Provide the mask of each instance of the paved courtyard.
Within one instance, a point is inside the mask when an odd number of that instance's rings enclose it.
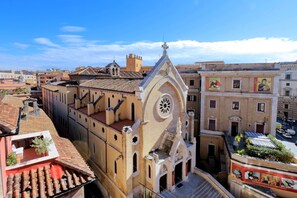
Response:
[[[162,192],[161,195],[167,198],[195,198],[200,197],[207,198],[205,197],[212,198],[221,198],[222,196],[216,189],[212,187],[212,185],[201,177],[195,174],[190,173],[187,181],[185,181],[181,182],[182,186],[178,188],[177,186],[173,192],[166,191],[168,190]]]

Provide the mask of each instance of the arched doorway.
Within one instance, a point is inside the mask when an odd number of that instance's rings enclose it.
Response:
[[[166,174],[161,177],[160,176],[159,185],[159,191],[161,192],[167,189],[167,172]]]
[[[175,166],[174,175],[174,182],[176,186],[179,182],[183,181],[182,180],[182,162],[181,162]]]

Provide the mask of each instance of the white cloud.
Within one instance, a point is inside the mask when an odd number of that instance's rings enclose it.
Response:
[[[86,28],[79,26],[63,26],[61,29],[61,31],[68,32],[82,32],[86,30]]]
[[[41,37],[39,38],[35,38],[34,41],[39,44],[44,45],[51,47],[59,47],[59,45],[52,42],[50,39]]]
[[[41,68],[44,66],[51,66],[72,69],[79,65],[83,65],[104,66],[113,60],[113,57],[120,65],[125,66],[125,58],[127,54],[134,53],[143,57],[144,65],[153,65],[159,58],[162,54],[161,42],[142,41],[131,43],[118,42],[110,43],[103,43],[92,40],[88,40],[79,35],[57,35],[59,43],[53,43],[49,38],[36,38],[34,42],[47,46],[46,48],[41,48],[39,53],[25,56],[21,56],[6,54],[0,54],[0,67],[11,65],[17,66],[21,64]],[[255,62],[262,62],[295,61],[297,58],[297,41],[286,38],[252,38],[250,39],[228,41],[208,42],[202,42],[195,40],[181,40],[168,42],[169,47],[168,52],[173,64],[193,63],[197,61],[224,60],[226,63]]]
[[[25,49],[29,47],[29,45],[27,44],[16,42],[14,42],[13,45],[18,48],[23,49]]]

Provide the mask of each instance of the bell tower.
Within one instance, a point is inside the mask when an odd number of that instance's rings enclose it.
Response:
[[[130,71],[139,72],[142,66],[142,57],[137,55],[131,54],[130,54],[126,56],[126,71]]]

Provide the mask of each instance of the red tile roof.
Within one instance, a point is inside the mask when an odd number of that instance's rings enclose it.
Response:
[[[127,126],[131,126],[131,128],[134,123],[134,121],[128,120],[120,120],[122,121],[116,122],[110,125],[110,127],[120,132],[122,132],[123,127]]]
[[[102,123],[106,124],[106,112],[104,111],[100,111],[102,112],[98,112],[91,115],[92,118],[96,120],[101,122]]]
[[[65,192],[95,179],[94,173],[91,170],[72,143],[67,139],[59,137],[59,136],[52,122],[42,109],[38,109],[38,115],[32,114],[33,108],[29,106],[28,108],[28,112],[25,119],[21,119],[20,123],[19,134],[25,134],[49,130],[49,131],[59,154],[59,157],[45,162],[23,167],[19,169],[12,169],[7,171],[8,176],[7,181],[8,190],[7,191],[7,197],[47,197],[60,194],[59,193]],[[56,180],[57,170],[61,170],[62,178]],[[57,165],[56,171],[50,171],[50,169],[53,165]],[[3,101],[0,105],[0,115],[7,111],[1,111],[1,105]],[[3,110],[7,110],[7,106],[2,106]],[[15,106],[19,109],[17,105],[8,104],[11,106]],[[8,115],[17,114],[11,112]],[[3,114],[8,118],[7,114]]]
[[[39,197],[42,198],[58,195],[61,193],[66,192],[76,187],[78,187],[89,182],[93,181],[95,179],[88,175],[74,170],[58,163],[48,163],[48,164],[35,168],[35,167],[29,170],[25,170],[20,172],[13,172],[7,176],[7,198],[19,197],[28,198],[30,197],[35,198]]]
[[[19,116],[19,108],[17,105],[6,103],[2,101],[0,101],[0,127],[4,129],[5,130],[9,130],[9,132],[14,130],[17,128]]]

